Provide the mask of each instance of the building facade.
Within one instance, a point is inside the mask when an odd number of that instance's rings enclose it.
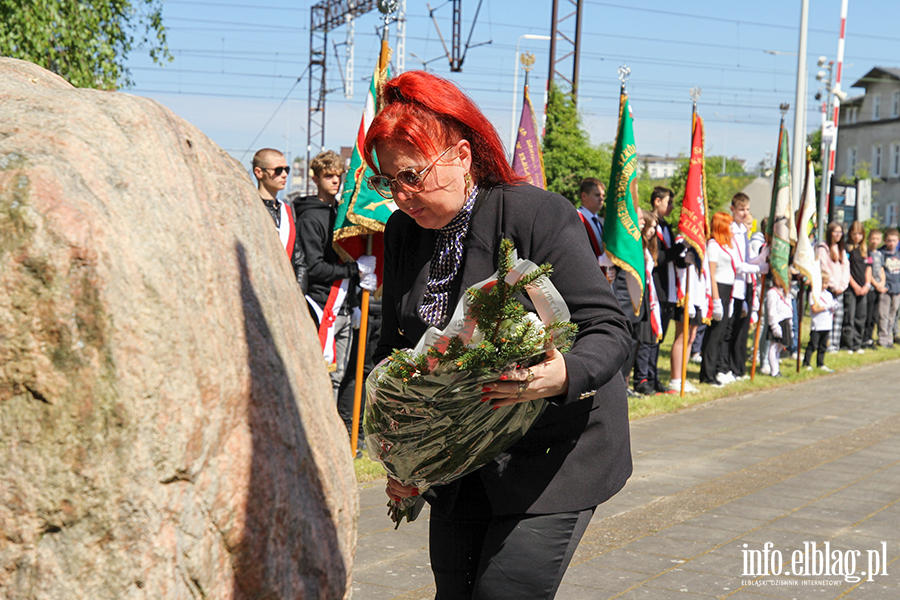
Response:
[[[886,226],[897,226],[900,221],[900,68],[875,67],[851,87],[865,89],[865,94],[845,101],[841,107],[834,177],[836,181],[842,178],[852,180],[867,171],[872,180],[872,215],[878,215]]]

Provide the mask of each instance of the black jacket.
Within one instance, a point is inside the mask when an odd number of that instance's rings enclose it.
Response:
[[[653,272],[654,283],[656,284],[657,296],[661,303],[668,302],[667,298],[669,286],[669,265],[673,264],[676,269],[686,267],[686,263],[683,256],[685,252],[685,245],[681,242],[675,243],[675,233],[663,217],[658,217],[659,226],[669,231],[669,237],[672,242],[672,247],[666,249],[661,241],[657,240],[658,253],[657,262]]]
[[[464,262],[449,304],[454,307],[461,291],[486,278],[496,271],[500,239],[511,238],[520,256],[538,264],[549,262],[554,266],[551,279],[564,298],[580,331],[572,349],[565,357],[569,380],[568,394],[552,398],[542,416],[521,440],[495,460],[478,470],[495,514],[542,514],[580,510],[602,503],[623,487],[632,470],[625,384],[619,370],[630,350],[630,327],[600,269],[573,205],[561,196],[524,184],[483,189],[476,201],[465,242]],[[417,315],[428,278],[436,231],[424,229],[398,210],[389,219],[385,232],[384,283],[382,336],[373,357],[376,364],[396,348],[412,348],[428,327]],[[459,482],[434,487],[425,494],[433,509],[444,513],[453,507]]]
[[[347,278],[351,279],[350,294],[347,299],[349,306],[355,306],[355,296],[353,292],[358,282],[358,268],[355,262],[342,263],[333,246],[333,235],[336,213],[336,208],[321,201],[314,195],[304,197],[292,194],[288,198],[293,201],[297,225],[297,237],[301,241],[308,269],[309,287],[308,294],[321,308],[326,304],[333,282]]]
[[[295,235],[292,250],[290,254],[290,259],[294,272],[296,280],[304,296],[308,290],[308,275],[304,251],[300,240],[300,236],[296,234],[296,213],[288,201],[287,206],[289,217],[295,220]],[[261,198],[264,205],[275,222],[276,227],[280,227],[281,211],[277,201],[270,200]]]

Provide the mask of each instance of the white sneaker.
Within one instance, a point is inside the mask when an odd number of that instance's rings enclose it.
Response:
[[[771,371],[770,367],[768,363],[765,364],[764,363],[760,370],[760,373],[764,375],[769,375]]]
[[[856,354],[864,354],[865,352],[865,350],[861,348],[856,351]]]
[[[695,354],[693,354],[690,359],[690,362],[699,364],[702,363],[702,355],[699,353]]]
[[[854,354],[854,350],[850,349],[846,352],[851,355]]]
[[[807,371],[811,371],[814,369],[810,366],[806,366],[805,369]]]
[[[716,381],[723,385],[727,385],[735,382],[735,378],[731,372],[726,373],[718,373],[716,376]]]
[[[671,379],[668,386],[669,391],[676,393],[681,393],[681,379]],[[697,388],[690,383],[690,381],[685,381],[684,389],[685,393],[692,393],[697,392]]]
[[[796,360],[798,357],[797,352],[792,352],[791,355],[791,359]]]
[[[819,367],[820,370],[827,373],[832,373],[835,371],[825,365],[823,365]]]

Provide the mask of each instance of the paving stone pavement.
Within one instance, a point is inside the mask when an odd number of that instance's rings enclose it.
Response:
[[[597,510],[556,595],[557,600],[644,599],[648,600],[730,598],[735,600],[792,599],[900,600],[900,362],[892,361],[772,390],[723,399],[674,414],[644,419],[631,423],[635,473],[621,492]],[[429,600],[435,597],[427,546],[427,508],[415,523],[403,523],[396,532],[386,513],[383,481],[361,485],[358,546],[353,569],[353,600]]]

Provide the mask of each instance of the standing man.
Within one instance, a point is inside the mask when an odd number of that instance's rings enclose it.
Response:
[[[580,196],[581,206],[578,210],[581,219],[585,227],[592,248],[597,258],[604,253],[602,237],[603,227],[603,219],[599,214],[602,210],[605,197],[605,186],[598,178],[586,178],[580,184]]]
[[[684,256],[686,252],[683,243],[675,243],[675,236],[666,220],[673,208],[673,191],[658,185],[651,193],[650,200],[653,214],[657,220],[657,244],[658,252],[656,264],[653,270],[653,279],[660,305],[661,339],[665,339],[668,325],[672,318],[678,300],[677,291],[676,268],[685,268]],[[641,344],[638,348],[635,367],[635,391],[643,395],[672,392],[668,387],[660,382],[657,369],[660,346],[658,342],[651,344]]]
[[[753,310],[754,294],[757,273],[761,272],[758,258],[750,260],[750,226],[752,222],[749,197],[741,191],[733,196],[731,203],[731,211],[733,219],[731,226],[735,246],[737,250],[735,279],[732,290],[732,314],[724,316],[732,321],[728,337],[726,341],[729,358],[729,371],[724,375],[727,383],[746,378],[747,349],[749,337],[750,314]]]
[[[285,157],[279,150],[264,148],[256,152],[252,160],[252,169],[258,184],[258,192],[264,205],[273,219],[280,238],[290,259],[298,285],[305,296],[308,289],[308,275],[303,247],[296,233],[295,213],[290,202],[282,202],[277,199],[278,192],[284,189],[290,169],[286,162]]]
[[[362,256],[358,262],[342,262],[333,246],[333,234],[336,216],[337,195],[340,189],[342,176],[345,170],[343,159],[331,150],[322,152],[311,161],[312,178],[317,188],[316,196],[295,197],[294,204],[297,215],[297,228],[308,264],[309,290],[307,297],[311,312],[319,331],[319,338],[328,367],[336,400],[340,386],[350,360],[353,309],[358,305],[357,284],[373,292],[377,287],[374,256]]]

